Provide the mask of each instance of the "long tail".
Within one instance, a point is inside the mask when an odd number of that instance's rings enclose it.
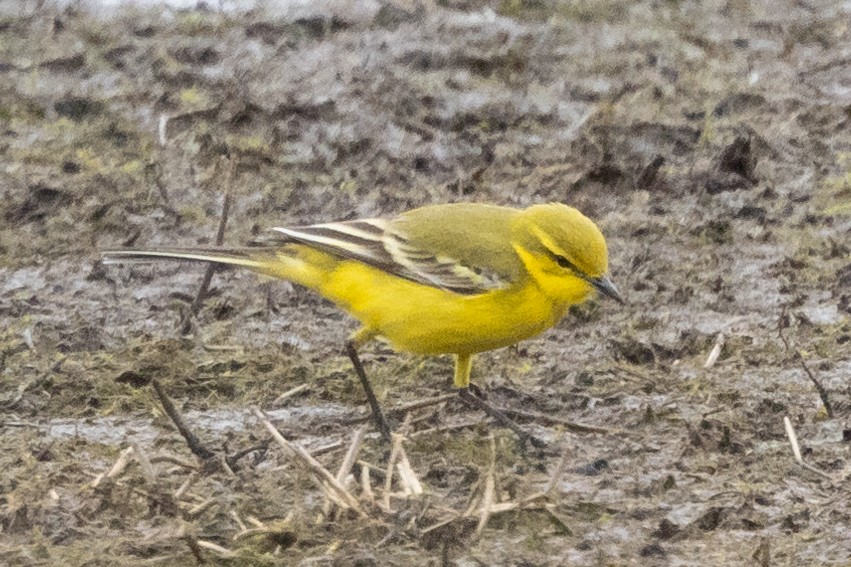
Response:
[[[212,248],[208,249],[198,248],[162,248],[145,250],[131,249],[101,250],[103,264],[115,264],[149,262],[160,260],[173,260],[195,262],[215,263],[242,267],[263,272],[268,271],[270,263],[275,257],[275,251],[271,248]]]
[[[338,260],[332,256],[297,243],[271,246],[236,248],[184,248],[128,249],[105,250],[101,252],[103,263],[108,264],[151,262],[161,260],[214,263],[245,268],[265,275],[290,281],[321,292],[329,274],[333,272]]]

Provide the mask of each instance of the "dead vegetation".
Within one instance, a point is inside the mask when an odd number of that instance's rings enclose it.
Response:
[[[674,564],[845,565],[851,556],[848,442],[851,286],[851,142],[847,93],[848,9],[842,3],[632,2],[384,2],[353,16],[332,2],[313,13],[130,9],[114,13],[25,2],[0,14],[0,425],[0,563],[11,565],[529,565]],[[301,289],[234,271],[190,272],[183,266],[106,268],[97,262],[97,248],[116,245],[245,243],[262,237],[267,226],[392,213],[432,201],[490,201],[520,205],[554,199],[575,205],[599,221],[610,244],[613,277],[630,301],[625,308],[591,301],[539,339],[479,357],[475,379],[492,401],[548,444],[544,451],[522,450],[511,432],[494,426],[451,394],[449,361],[401,356],[379,345],[362,354],[380,400],[397,429],[389,447],[375,433],[342,345],[352,325],[331,306]]]

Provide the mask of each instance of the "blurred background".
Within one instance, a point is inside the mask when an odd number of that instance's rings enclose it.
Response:
[[[846,564],[851,554],[847,490],[851,353],[851,3],[846,1],[378,0],[155,2],[0,1],[0,436],[0,562],[10,565],[216,564],[399,565]],[[216,274],[207,297],[192,310],[204,268],[176,265],[103,267],[97,249],[116,246],[213,245],[227,207],[223,243],[232,247],[262,236],[271,227],[394,214],[419,205],[458,200],[519,206],[556,200],[577,207],[598,222],[609,243],[612,276],[629,305],[592,300],[540,338],[479,357],[474,378],[495,404],[556,418],[523,421],[554,448],[534,459],[519,450],[510,433],[494,426],[496,459],[490,459],[487,425],[440,430],[476,416],[453,401],[423,421],[437,432],[412,438],[405,448],[429,496],[364,523],[349,515],[329,518],[309,477],[275,450],[248,452],[236,476],[200,471],[147,384],[156,377],[209,446],[233,453],[266,439],[249,408],[269,409],[285,436],[324,456],[333,472],[343,454],[321,451],[347,437],[367,410],[341,344],[355,325],[327,302],[302,289],[233,270]],[[381,401],[391,407],[450,391],[451,361],[398,354],[378,344],[364,354]],[[478,534],[453,520],[451,533],[425,529],[465,510],[493,462],[499,501],[516,501],[547,486],[564,451],[571,456],[544,509],[499,513]],[[93,486],[128,446],[150,457],[154,471],[136,462],[109,484]],[[782,418],[796,429],[810,471],[795,462]],[[265,526],[260,539],[247,538],[235,518],[255,517]],[[363,458],[379,464],[383,446],[371,439]],[[198,540],[215,542],[234,555],[197,548]],[[193,473],[194,489],[173,496]],[[298,394],[276,402],[279,394],[305,384]]]

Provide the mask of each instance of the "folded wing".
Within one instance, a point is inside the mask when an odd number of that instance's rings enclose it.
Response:
[[[458,213],[459,204],[420,209],[394,219],[364,219],[291,228],[279,227],[273,229],[290,240],[305,244],[342,258],[356,260],[409,280],[464,295],[473,295],[504,287],[511,282],[515,266],[505,258],[506,254],[516,258],[505,234],[494,239],[493,230],[507,231],[502,218],[469,219],[465,214],[455,222],[447,222],[446,213]],[[462,223],[464,219],[475,222]]]

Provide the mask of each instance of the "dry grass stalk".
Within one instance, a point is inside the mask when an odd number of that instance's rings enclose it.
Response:
[[[796,433],[788,416],[784,416],[784,426],[792,448],[795,459],[800,466],[832,482],[833,482],[833,478],[827,473],[808,463],[803,460]]]
[[[263,522],[254,516],[253,515],[249,515],[246,519],[248,522],[257,528],[265,528],[266,526]]]
[[[239,516],[235,510],[231,510],[230,515],[235,522],[240,528],[240,533],[245,533],[248,529]]]
[[[430,436],[436,434],[457,431],[463,429],[467,429],[479,426],[481,424],[481,420],[470,420],[461,423],[444,425],[414,432],[408,436],[412,438],[416,438],[424,436]]]
[[[480,510],[479,521],[475,531],[475,537],[479,539],[491,515],[491,509],[494,502],[495,494],[495,476],[496,448],[495,439],[492,431],[489,435],[490,455],[490,463],[485,478],[481,505]]]
[[[169,463],[177,466],[183,468],[188,469],[194,471],[198,469],[197,465],[183,460],[173,456],[169,455],[159,455],[151,458],[150,461],[152,464],[159,463]]]
[[[398,432],[391,433],[392,445],[390,457],[385,472],[385,481],[382,504],[383,509],[387,512],[391,512],[390,500],[392,493],[392,485],[394,468],[400,457],[405,454],[402,444],[405,439],[404,435],[407,431],[410,425],[412,417],[409,412]],[[404,484],[404,480],[400,478],[400,482]]]
[[[337,473],[336,480],[348,489],[349,484],[347,478],[355,462],[367,430],[368,426],[365,425],[356,430],[345,456]],[[327,516],[331,511],[332,500],[326,497],[326,501],[323,507],[323,514]]]
[[[165,147],[168,141],[167,138],[167,127],[169,119],[168,115],[164,113],[160,115],[158,123],[158,142],[161,147]]]
[[[284,401],[290,398],[303,392],[309,388],[309,384],[305,383],[295,387],[285,392],[280,395],[272,402],[271,406],[276,406],[280,404]]]
[[[208,498],[190,509],[185,513],[185,517],[190,520],[194,519],[198,517],[211,507],[215,502],[215,498]]]
[[[784,426],[791,445],[794,456],[796,460],[799,464],[803,464],[803,460],[796,434],[794,429],[788,416],[784,416]]]
[[[492,515],[520,509],[536,509],[544,507],[541,501],[548,499],[549,495],[544,492],[537,492],[519,501],[513,501],[494,504],[490,507],[490,514]]]
[[[560,425],[571,431],[586,433],[597,433],[609,435],[624,435],[626,431],[619,429],[588,425],[574,422],[553,416],[537,412],[530,412],[507,408],[503,410],[508,416],[518,417],[534,421],[548,423],[554,425]]]
[[[219,455],[219,459],[220,465],[223,471],[229,476],[235,480],[237,476],[229,464],[228,459],[226,455],[222,453]]]
[[[403,447],[400,446],[400,456],[399,461],[396,466],[405,491],[406,495],[421,495],[423,492],[422,486],[411,466]]]
[[[707,358],[704,364],[703,368],[708,369],[712,368],[716,363],[722,351],[725,341],[725,337],[723,333],[719,333],[717,337],[713,348]]]
[[[403,436],[397,433],[392,433],[392,447],[386,470],[382,506],[386,512],[391,512],[390,501],[392,486],[394,466],[398,459],[402,444]]]
[[[195,540],[195,544],[199,547],[213,552],[223,557],[231,557],[236,556],[234,552],[215,543],[208,541],[198,539],[200,540]]]
[[[375,499],[373,491],[372,491],[370,475],[370,468],[366,466],[361,466],[361,498],[370,506],[375,506]]]
[[[361,446],[367,430],[368,426],[364,425],[355,431],[347,452],[336,475],[337,480],[342,483],[349,474],[357,458]]]
[[[327,511],[323,510],[327,516],[332,505],[336,506],[342,509],[346,509],[351,508],[347,504],[331,486],[328,482],[320,481],[320,486],[325,496],[326,502],[329,503]]]
[[[92,483],[92,487],[95,488],[102,482],[104,478],[112,479],[123,473],[129,463],[130,459],[134,452],[134,448],[131,446],[122,450],[118,458],[111,469],[106,475],[100,474],[96,477]]]
[[[193,472],[175,492],[174,495],[175,500],[179,500],[184,497],[189,490],[200,477],[200,474],[197,472]]]
[[[264,415],[258,408],[254,408],[254,413],[258,417],[277,443],[306,466],[307,469],[315,475],[314,481],[326,494],[333,492],[345,507],[353,509],[362,517],[367,517],[359,502],[337,479],[303,448],[286,440],[277,429]]]
[[[457,394],[453,393],[449,393],[408,403],[388,410],[387,414],[406,414],[411,411],[416,409],[420,409],[443,403],[458,398]]]
[[[343,443],[340,441],[335,441],[316,448],[311,451],[311,453],[314,457],[332,452],[343,447]]]
[[[483,480],[479,478],[476,483],[472,486],[467,506],[465,510],[461,515],[463,517],[468,517],[473,515],[474,511],[480,507],[482,493],[481,489]]]

